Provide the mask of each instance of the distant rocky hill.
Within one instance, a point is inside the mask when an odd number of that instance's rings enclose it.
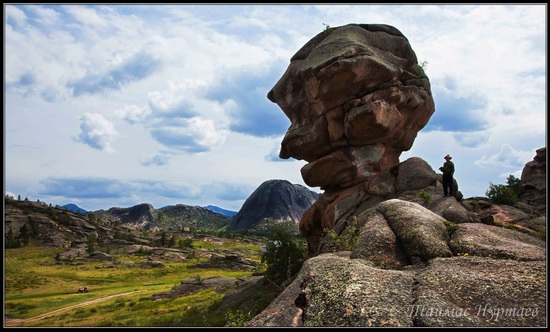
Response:
[[[78,213],[84,214],[88,212],[86,210],[81,208],[75,204],[70,203],[62,206],[61,207],[65,209],[73,212]]]
[[[236,211],[232,211],[228,210],[215,206],[211,205],[208,205],[204,207],[210,210],[221,214],[225,216],[232,217],[236,215],[237,213]]]
[[[96,219],[91,220],[90,215],[84,215],[72,212],[64,208],[49,206],[41,202],[21,201],[6,197],[5,200],[5,214],[4,218],[5,240],[7,247],[12,247],[19,243],[24,244],[29,241],[36,241],[40,245],[56,247],[68,247],[75,241],[84,241],[92,234],[102,239],[113,238],[115,231],[113,228],[107,227],[98,223]],[[137,238],[130,239],[132,235],[128,233],[127,236],[133,243],[141,243],[144,242]]]
[[[258,231],[267,230],[275,224],[287,222],[296,226],[306,210],[314,203],[318,196],[318,194],[301,185],[291,183],[285,180],[269,180],[262,183],[248,198],[239,211],[234,217],[229,226],[230,230],[256,230]]]
[[[127,208],[122,208],[114,207],[107,210],[101,210],[93,212],[98,218],[119,224],[123,224],[133,229],[139,229],[156,231],[161,230],[179,230],[192,227],[197,228],[220,228],[228,225],[231,220],[230,217],[222,215],[204,207],[192,206],[179,204],[156,209],[150,204],[140,204],[135,206]]]

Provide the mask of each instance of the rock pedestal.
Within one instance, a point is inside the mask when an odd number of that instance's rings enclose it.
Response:
[[[325,192],[302,218],[300,224],[301,231],[308,239],[309,250],[312,255],[324,229],[333,227],[338,221],[342,205],[362,205],[366,202],[378,202],[395,194],[395,174],[401,152],[410,150],[419,130],[425,126],[435,109],[429,81],[406,37],[397,29],[389,25],[373,24],[351,24],[322,31],[302,47],[292,58],[288,69],[268,94],[268,98],[279,105],[292,122],[282,142],[280,157],[286,159],[291,157],[309,162],[301,170],[305,183],[313,187],[320,187]]]

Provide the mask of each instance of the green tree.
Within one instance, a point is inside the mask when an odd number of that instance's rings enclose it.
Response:
[[[524,188],[523,187],[520,179],[515,177],[514,175],[510,174],[507,179],[507,186],[511,188],[515,193],[518,197],[524,192]]]
[[[30,237],[30,232],[28,227],[27,224],[25,224],[20,228],[19,232],[19,236],[18,237],[23,245],[27,245],[29,243]]]
[[[174,247],[176,245],[177,239],[175,232],[170,238],[169,242],[168,243],[169,247]]]
[[[11,226],[5,236],[5,244],[6,248],[17,248],[21,247],[21,243],[20,240],[17,239],[16,240],[12,229]]]
[[[161,234],[160,241],[159,239],[160,246],[165,246],[167,243],[167,239],[165,231],[162,231]]]
[[[299,272],[305,258],[305,250],[304,246],[299,244],[294,238],[291,232],[287,229],[283,227],[275,227],[272,231],[269,237],[269,240],[266,246],[266,251],[261,258],[261,262],[266,264],[266,276],[276,283],[281,283],[284,281],[289,279]]]
[[[185,248],[193,248],[193,243],[192,245],[193,240],[189,238],[180,238],[178,242],[178,247],[182,249]]]
[[[90,254],[96,251],[97,241],[97,235],[93,233],[87,237],[87,253]]]
[[[93,213],[89,213],[88,215],[88,219],[91,223],[95,223],[97,220],[97,216]]]
[[[513,206],[517,203],[518,199],[516,194],[512,188],[506,185],[496,185],[491,183],[485,194],[490,199],[495,203],[499,204],[503,204]]]

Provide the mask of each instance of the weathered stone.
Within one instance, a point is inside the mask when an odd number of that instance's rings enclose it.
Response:
[[[396,236],[381,213],[375,210],[370,210],[358,216],[358,219],[367,219],[363,227],[356,243],[352,250],[351,258],[360,258],[372,262],[376,267],[392,269],[400,269],[409,264],[403,252]]]
[[[540,213],[545,213],[546,209],[546,146],[537,150],[534,159],[526,164],[523,169],[520,180],[523,187],[524,191],[519,197],[520,201],[536,207]]]
[[[393,199],[378,204],[376,209],[383,215],[394,232],[404,247],[407,257],[417,256],[426,260],[437,257],[446,257],[453,256],[447,244],[449,239],[448,232],[442,217],[415,203]]]
[[[377,175],[397,165],[402,152],[410,149],[418,131],[423,128],[435,110],[428,79],[418,64],[416,56],[407,40],[400,31],[391,26],[371,24],[351,24],[331,29],[331,33],[324,32],[311,39],[292,59],[287,71],[268,94],[268,98],[279,105],[291,121],[291,125],[281,145],[280,157],[302,159],[309,162],[302,169],[302,175],[306,184],[331,192],[341,190],[371,181],[377,182],[368,188],[370,194],[365,201],[379,193],[386,196],[395,192],[392,188],[394,180],[386,175],[381,178]],[[304,220],[309,225],[301,228],[306,231],[305,236],[318,244],[318,231],[311,225],[337,224],[337,220],[312,222],[311,217],[317,210],[322,217],[332,214],[323,212],[330,204],[319,203]]]
[[[464,223],[481,222],[480,218],[473,212],[469,211],[455,199],[448,197],[441,197],[431,202],[428,207],[431,211],[441,216],[445,219],[451,222],[456,223]]]
[[[457,230],[453,232],[450,241],[450,247],[455,254],[465,254],[497,258],[504,258],[518,260],[546,260],[545,242],[517,231],[507,229],[500,227],[476,223],[471,224],[460,224]]]
[[[418,285],[415,294],[415,299],[410,308],[411,315],[415,326],[440,327],[546,327],[546,269],[545,262],[539,261],[526,262],[478,257],[454,257],[452,258],[438,258],[431,261],[428,267],[421,271],[416,278]],[[460,226],[470,226],[474,224],[464,224]]]

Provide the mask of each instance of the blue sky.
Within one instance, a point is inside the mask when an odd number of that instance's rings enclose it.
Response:
[[[4,193],[61,205],[73,203],[89,211],[149,203],[156,208],[174,204],[215,205],[238,212],[247,197],[265,180],[282,179],[305,186],[299,172],[305,161],[278,159],[279,146],[290,122],[278,106],[265,97],[285,71],[293,54],[327,25],[334,27],[352,23],[379,23],[393,25],[408,38],[420,61],[427,61],[426,72],[430,79],[436,110],[426,127],[420,131],[411,150],[402,153],[400,161],[419,156],[437,170],[446,154],[452,154],[456,169],[455,176],[464,197],[483,196],[490,183],[503,184],[510,173],[519,178],[525,164],[533,159],[536,149],[546,146],[546,4],[522,5],[116,5],[4,5]]]

